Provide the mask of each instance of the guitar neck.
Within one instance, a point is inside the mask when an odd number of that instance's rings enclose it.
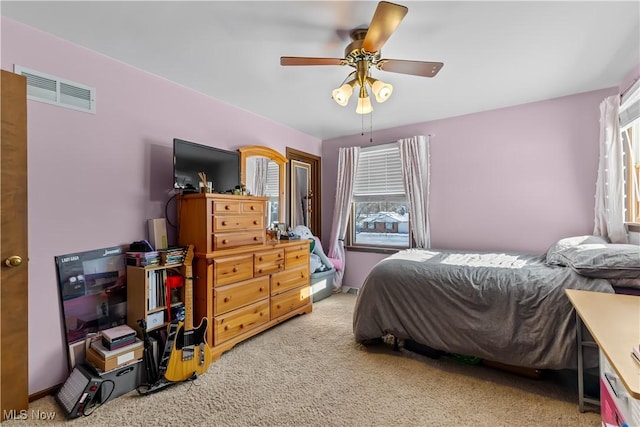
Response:
[[[192,280],[193,274],[191,265],[189,265],[184,267],[184,296],[185,318],[184,325],[185,323],[185,330],[193,330],[193,303],[192,284]]]

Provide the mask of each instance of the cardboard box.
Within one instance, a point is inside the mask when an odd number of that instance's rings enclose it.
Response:
[[[144,348],[142,340],[138,339],[135,343],[117,350],[108,350],[99,342],[93,342],[86,352],[86,360],[94,365],[98,369],[104,372],[107,372],[133,362],[135,362],[143,357],[143,352]]]
[[[166,218],[159,218],[157,219],[149,219],[148,222],[149,242],[155,251],[168,248],[168,243],[166,222]]]

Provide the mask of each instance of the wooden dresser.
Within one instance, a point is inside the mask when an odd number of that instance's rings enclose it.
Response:
[[[193,244],[195,248],[195,257],[193,261],[194,283],[194,321],[197,325],[204,316],[210,321],[206,339],[212,350],[213,360],[219,358],[220,354],[242,341],[296,315],[311,312],[309,251],[311,241],[303,240],[272,242],[267,239],[265,231],[266,197],[244,196],[202,193],[178,196],[178,243],[184,246]]]

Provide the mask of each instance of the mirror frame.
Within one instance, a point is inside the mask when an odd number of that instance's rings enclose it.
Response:
[[[311,166],[307,163],[296,160],[290,160],[290,182],[291,180],[290,189],[291,187],[289,203],[291,212],[290,213],[290,224],[292,228],[298,225],[304,225],[309,227],[310,217],[310,203],[309,196],[311,193]],[[298,170],[304,171],[306,175],[306,184],[305,182],[307,197],[307,203],[303,205],[304,209],[300,211],[303,216],[302,221],[298,221],[297,214],[298,190],[298,182],[297,178],[298,174]]]
[[[280,197],[279,207],[278,222],[283,223],[286,221],[286,206],[288,206],[288,201],[285,195],[285,187],[286,189],[285,177],[286,163],[288,163],[288,159],[283,155],[277,151],[268,147],[253,145],[251,146],[245,146],[238,149],[240,155],[241,181],[246,184],[246,161],[248,157],[259,156],[268,158],[278,164],[279,168],[279,199]]]

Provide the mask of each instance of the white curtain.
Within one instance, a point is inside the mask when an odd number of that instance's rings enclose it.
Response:
[[[353,195],[353,191],[360,149],[359,147],[339,148],[339,155],[335,202],[329,248],[328,257],[339,259],[343,266],[342,271],[336,271],[333,281],[333,292],[339,292],[341,288],[345,267],[345,259],[344,240],[346,235],[351,203]]]
[[[600,105],[600,154],[596,186],[595,207],[595,219],[594,234],[608,238],[613,243],[628,243],[624,220],[624,171],[623,148],[620,132],[619,118],[620,98],[618,94],[606,98]]]
[[[413,239],[417,248],[430,248],[430,234],[428,212],[429,184],[429,142],[428,137],[420,135],[409,138],[402,139],[398,141],[401,156],[404,187],[409,207],[411,227],[410,227]]]
[[[267,176],[269,159],[262,157],[255,157],[254,162],[255,166],[253,178],[253,194],[257,196],[266,196]]]

